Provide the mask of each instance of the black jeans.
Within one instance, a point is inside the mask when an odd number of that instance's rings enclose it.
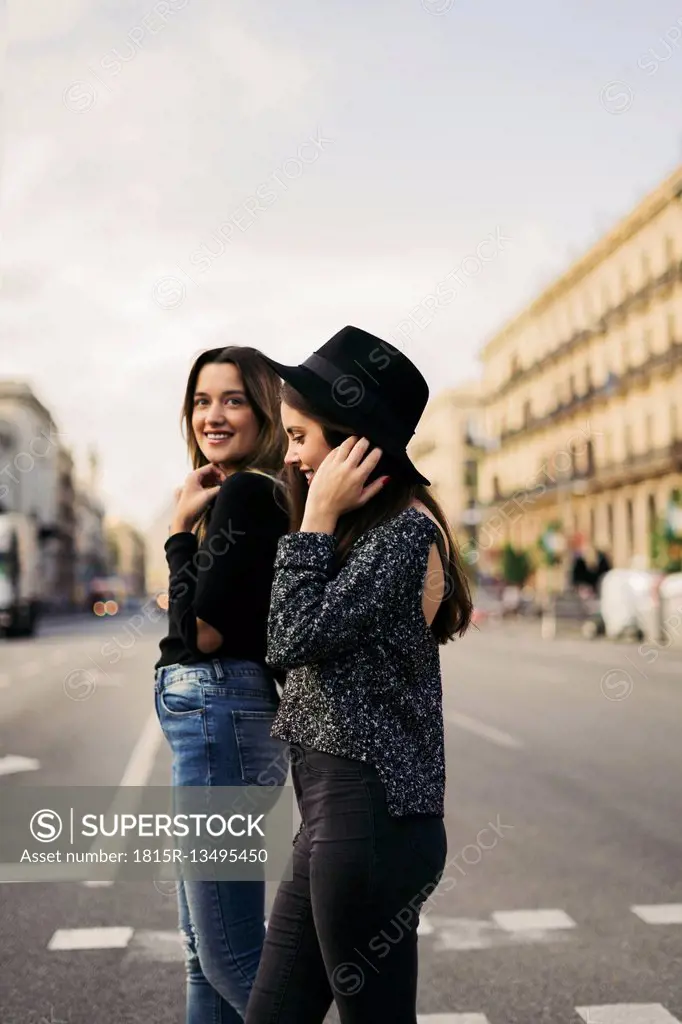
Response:
[[[374,767],[365,763],[326,754],[295,744],[291,746],[292,774],[303,826],[293,848],[293,879],[280,884],[269,920],[262,956],[247,1009],[246,1024],[321,1024],[335,999],[342,1024],[372,1024],[386,1020],[394,1024],[416,1024],[417,964],[417,930],[420,907],[436,886],[446,861],[446,836],[442,817],[419,815],[396,817],[388,813],[383,785]]]

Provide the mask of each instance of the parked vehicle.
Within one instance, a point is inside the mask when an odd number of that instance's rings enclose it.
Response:
[[[659,588],[664,577],[659,571],[647,570],[612,569],[604,575],[601,585],[600,610],[603,620],[607,637],[614,639],[630,637],[639,639],[650,638],[657,638],[660,630]]]
[[[17,513],[0,513],[0,632],[8,636],[30,636],[35,633],[40,613],[42,593],[42,585],[38,525],[32,517]]]

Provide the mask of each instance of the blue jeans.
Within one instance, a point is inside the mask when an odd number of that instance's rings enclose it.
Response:
[[[174,665],[157,668],[155,680],[155,705],[160,724],[172,751],[172,781],[175,786],[227,786],[258,785],[260,774],[272,786],[278,775],[285,784],[288,767],[287,744],[269,735],[279,699],[273,677],[265,665],[232,659],[216,660],[189,665]],[[179,885],[179,924],[185,947],[187,982],[186,1024],[241,1024],[261,956],[265,933],[264,918],[265,883],[254,881],[183,881]]]

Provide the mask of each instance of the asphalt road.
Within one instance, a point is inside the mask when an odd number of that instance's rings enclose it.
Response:
[[[421,920],[419,1010],[425,1024],[656,1024],[682,1020],[682,658],[672,652],[580,640],[541,641],[537,624],[492,624],[443,649],[446,727],[448,867]],[[160,882],[117,882],[104,886],[64,882],[1,885],[0,1024],[174,1024],[183,1024],[184,972],[175,926],[175,895]],[[120,618],[105,623],[85,618],[45,627],[38,639],[0,642],[0,771],[22,768],[0,776],[0,799],[27,786],[166,784],[169,773],[169,754],[153,720],[152,671],[161,625],[147,624],[138,637]],[[359,950],[359,970],[374,970],[370,956]]]

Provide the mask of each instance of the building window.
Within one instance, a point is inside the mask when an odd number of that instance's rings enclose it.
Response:
[[[654,494],[649,494],[647,503],[648,517],[648,533],[650,538],[654,534],[657,524],[656,499]]]
[[[525,400],[523,404],[523,424],[526,428],[530,423],[532,419],[532,409],[530,400]]]
[[[594,545],[596,540],[596,531],[595,512],[594,508],[590,508],[589,515],[589,543]]]
[[[493,482],[493,495],[495,500],[499,500],[501,497],[501,492],[499,476],[494,474],[492,484]]]
[[[648,452],[652,452],[654,445],[654,418],[652,414],[647,414],[645,421],[645,432],[646,448]]]
[[[569,378],[569,401],[575,398],[577,393],[576,384],[576,379],[574,374],[571,374]]]
[[[674,241],[671,236],[667,236],[665,240],[665,251],[666,269],[672,266],[676,262],[675,257],[675,252]]]
[[[605,464],[608,465],[612,462],[612,437],[611,432],[606,431],[608,432],[604,432],[604,450]]]
[[[646,252],[643,252],[641,258],[642,278],[644,286],[651,280],[651,268],[649,256]]]
[[[585,383],[586,391],[588,394],[592,392],[593,388],[593,382],[592,369],[591,364],[587,364],[585,370]]]
[[[626,526],[627,552],[628,556],[632,556],[634,549],[634,516],[633,503],[631,499],[627,499],[626,504]]]
[[[667,316],[667,339],[669,345],[673,345],[675,337],[675,317],[674,313],[670,312]]]
[[[651,356],[653,352],[652,339],[652,334],[651,330],[646,330],[643,336],[643,340],[644,360],[648,360]]]
[[[589,476],[592,476],[594,472],[594,447],[591,439],[586,442],[586,460],[585,458],[586,471]]]
[[[630,458],[633,452],[632,443],[632,428],[629,423],[625,425],[624,436],[624,442],[625,454],[626,458]]]
[[[613,507],[611,503],[606,504],[607,526],[607,538],[608,546],[612,549],[614,538],[614,518]]]
[[[477,461],[474,459],[470,459],[465,461],[464,468],[464,479],[465,487],[472,489],[476,489],[477,485]]]
[[[671,441],[674,442],[678,440],[679,425],[678,418],[678,407],[674,402],[670,408],[670,433]]]

